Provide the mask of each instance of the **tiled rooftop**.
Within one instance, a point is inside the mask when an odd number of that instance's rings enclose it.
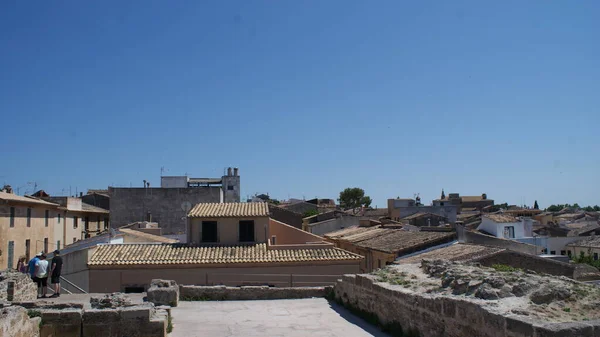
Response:
[[[119,228],[118,231],[129,235],[135,236],[139,238],[148,240],[148,242],[167,243],[178,243],[179,241],[175,239],[171,239],[166,237],[161,236],[143,232],[137,230],[125,228]]]
[[[567,244],[567,246],[571,247],[575,247],[596,248],[600,248],[600,237],[596,236],[591,236],[593,237],[588,237],[580,241],[578,241]]]
[[[191,211],[188,213],[188,217],[216,218],[221,217],[264,217],[269,216],[268,203],[199,203],[193,207]]]
[[[483,216],[497,223],[516,223],[520,221],[515,218],[515,217],[509,215],[497,214],[489,214]]]
[[[3,192],[0,192],[0,200],[19,202],[23,202],[27,203],[43,205],[56,207],[60,205],[53,203],[49,202],[39,199],[31,197],[25,196],[20,196],[15,194]]]
[[[95,206],[83,202],[81,203],[82,207],[82,211],[87,212],[101,213],[105,213],[108,214],[109,212],[108,210]]]
[[[396,253],[408,249],[419,247],[426,244],[430,245],[438,240],[441,243],[445,241],[446,242],[455,237],[455,233],[429,232],[424,232],[410,231],[391,229],[383,229],[389,233],[381,233],[381,235],[365,240],[356,243],[357,246],[363,247],[390,253]]]
[[[193,247],[175,244],[122,244],[100,245],[87,265],[94,266],[151,265],[192,264],[223,264],[246,263],[294,263],[328,261],[354,261],[362,259],[361,256],[336,248],[296,249],[268,250],[265,243],[253,245]]]
[[[402,264],[420,263],[424,259],[440,259],[452,261],[465,262],[491,255],[492,255],[502,251],[504,249],[491,247],[467,244],[454,244],[449,246],[433,250],[406,258],[397,260],[397,263]]]
[[[381,251],[395,253],[413,247],[417,247],[427,243],[431,243],[435,241],[443,241],[452,239],[455,235],[454,233],[432,232],[409,231],[401,229],[384,228],[376,227],[351,227],[338,231],[325,234],[325,238],[353,243],[357,246],[373,249]]]

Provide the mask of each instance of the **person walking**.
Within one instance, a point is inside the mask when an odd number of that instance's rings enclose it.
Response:
[[[51,263],[50,276],[51,274],[51,282],[54,286],[55,293],[49,297],[59,297],[61,289],[60,280],[61,273],[63,262],[62,258],[59,250],[55,250]]]
[[[48,262],[46,259],[46,255],[42,254],[38,260],[35,265],[35,274],[36,280],[38,287],[38,298],[46,298],[47,289],[48,267]],[[40,290],[41,288],[41,296],[39,296]]]

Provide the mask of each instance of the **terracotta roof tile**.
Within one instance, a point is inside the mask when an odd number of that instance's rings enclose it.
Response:
[[[515,217],[509,215],[499,214],[488,214],[483,216],[497,223],[516,223],[520,221],[515,218]]]
[[[15,194],[3,192],[0,192],[0,200],[19,202],[44,205],[48,206],[52,206],[56,207],[60,205],[53,203],[32,197],[26,196],[20,196]]]
[[[119,228],[118,231],[129,235],[136,236],[136,237],[148,240],[148,242],[167,243],[177,243],[180,241],[178,240],[169,238],[161,236],[143,232],[137,230],[126,228]]]
[[[188,217],[219,218],[217,217],[264,217],[269,216],[268,203],[200,203],[194,206],[188,214]]]
[[[424,259],[440,259],[461,262],[466,262],[475,260],[498,253],[499,252],[504,251],[504,249],[492,247],[467,244],[454,244],[449,246],[433,250],[406,258],[397,260],[396,263],[401,264],[419,263]]]
[[[353,261],[363,259],[360,255],[354,254],[338,248],[294,249],[270,250],[265,243],[253,245],[192,247],[175,244],[111,244],[99,246],[88,263],[91,266],[146,265],[197,264],[217,264],[295,262],[332,261]]]

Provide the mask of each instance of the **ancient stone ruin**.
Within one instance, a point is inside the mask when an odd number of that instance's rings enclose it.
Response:
[[[334,286],[334,296],[336,300],[357,314],[364,316],[391,331],[436,337],[449,336],[509,336],[513,337],[570,336],[600,336],[600,288],[564,277],[544,275],[500,265],[489,268],[474,264],[455,263],[442,260],[425,260],[420,264],[408,264],[388,267],[367,275],[346,275]]]

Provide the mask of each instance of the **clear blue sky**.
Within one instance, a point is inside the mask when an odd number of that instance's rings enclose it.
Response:
[[[600,1],[594,1],[273,1],[8,1],[0,1],[0,111],[2,116],[0,181],[31,192],[30,181],[54,195],[110,186],[140,186],[143,179],[158,187],[161,166],[171,175],[220,176],[227,165],[240,167],[243,195],[268,192],[273,197],[336,197],[344,187],[362,186],[381,208],[389,197],[411,197],[418,191],[426,203],[439,195],[441,189],[466,195],[486,194],[498,202],[532,205],[536,198],[542,207],[555,203],[600,204]]]

